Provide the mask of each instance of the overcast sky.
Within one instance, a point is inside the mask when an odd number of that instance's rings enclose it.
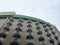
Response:
[[[57,27],[59,30],[60,32],[60,0],[0,0],[0,12],[5,11],[13,11],[17,13],[18,14],[31,16],[39,18],[49,22]]]

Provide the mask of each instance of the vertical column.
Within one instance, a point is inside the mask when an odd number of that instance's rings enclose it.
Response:
[[[3,27],[6,23],[8,19],[8,17],[5,19],[0,19],[0,29],[1,31]]]
[[[36,29],[35,22],[32,22],[32,29],[33,33],[34,45],[39,45],[38,35],[37,34]]]
[[[6,38],[3,44],[4,45],[10,45],[11,40],[16,27],[17,21],[15,19],[11,27],[10,26],[10,30],[9,30]]]
[[[48,37],[47,37],[42,24],[40,24],[42,32],[43,32],[43,35],[47,45],[50,45],[50,43],[48,39]]]
[[[19,45],[26,45],[26,35],[27,25],[26,20],[23,20],[23,25],[21,35],[21,39],[20,43],[22,44]]]

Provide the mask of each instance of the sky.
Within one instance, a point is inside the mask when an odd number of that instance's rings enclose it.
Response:
[[[38,18],[46,21],[49,22],[57,27],[57,28],[60,32],[60,0],[0,0],[0,12],[13,11],[17,13],[18,14],[30,16]]]

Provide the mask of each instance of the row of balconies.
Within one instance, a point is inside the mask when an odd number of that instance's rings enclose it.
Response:
[[[15,31],[11,40],[12,40],[11,43],[11,45],[19,45],[20,41],[20,37],[22,29],[20,28],[24,25],[21,24],[23,23],[23,19],[20,18],[18,21],[17,27],[16,27]]]
[[[6,23],[3,27],[1,31],[0,32],[0,45],[2,45],[7,35],[10,28],[8,27],[12,26],[12,22],[14,21],[12,17],[10,19],[9,17]]]

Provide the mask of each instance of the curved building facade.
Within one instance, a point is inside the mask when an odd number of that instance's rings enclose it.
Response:
[[[47,22],[40,19],[39,19],[32,17],[26,16],[15,14],[15,12],[1,12],[0,15],[0,45],[60,45],[60,34],[56,27],[53,25]]]

